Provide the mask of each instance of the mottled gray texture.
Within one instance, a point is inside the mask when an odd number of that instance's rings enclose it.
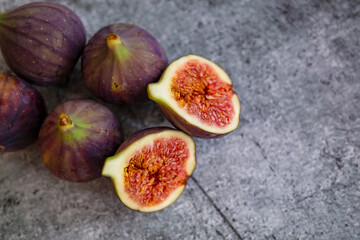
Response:
[[[110,180],[104,177],[88,183],[71,183],[56,179],[42,164],[36,143],[20,152],[0,154],[0,239],[294,239],[360,239],[360,6],[359,1],[321,0],[294,1],[276,0],[202,1],[171,1],[159,0],[146,1],[60,0],[78,14],[85,24],[88,40],[100,27],[117,22],[127,22],[139,25],[154,35],[164,47],[170,61],[189,53],[198,54],[215,61],[229,73],[242,104],[242,110],[239,129],[226,137],[214,140],[196,140],[198,164],[183,194],[173,205],[157,213],[145,214],[129,210],[117,199]],[[170,125],[164,118],[156,105],[150,102],[142,105],[123,107],[108,105],[118,116],[123,125],[126,136],[145,127]],[[67,99],[92,97],[82,82],[79,67],[73,73],[68,86],[61,88],[49,88],[37,87],[47,100],[47,105],[50,111],[59,103]],[[0,2],[0,12],[30,1],[19,0],[10,1]],[[9,71],[1,58],[0,70]]]

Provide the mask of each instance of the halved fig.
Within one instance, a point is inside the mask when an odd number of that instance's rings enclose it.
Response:
[[[157,83],[149,84],[148,89],[149,98],[158,103],[165,116],[174,126],[192,136],[202,138],[214,138],[223,136],[233,131],[238,127],[240,111],[240,103],[237,95],[233,89],[232,83],[226,72],[213,62],[200,56],[192,55],[187,55],[171,63],[166,69]]]
[[[195,144],[192,138],[183,132],[174,129],[163,127],[145,129],[136,133],[127,139],[120,147],[115,155],[106,159],[103,169],[102,175],[111,177],[118,196],[123,203],[128,207],[132,209],[144,212],[152,212],[160,210],[170,205],[180,196],[184,189],[187,181],[195,168],[196,162]]]
[[[79,182],[89,181],[101,176],[101,172],[105,159],[115,153],[121,142],[122,134],[119,122],[115,116],[109,109],[97,102],[90,100],[70,100],[59,105],[53,111],[45,120],[40,130],[39,137],[40,152],[44,163],[51,172],[58,177],[65,180]]]
[[[82,59],[82,71],[84,80],[87,87],[95,96],[104,101],[116,104],[124,104],[141,103],[148,100],[147,93],[147,87],[148,83],[158,81],[168,62],[166,54],[159,42],[147,31],[135,25],[119,23],[107,26],[103,28],[94,35],[86,46],[84,52]]]
[[[36,141],[40,128],[47,114],[45,103],[40,93],[28,83],[21,79],[15,76],[0,73],[0,152],[7,152],[19,150]]]

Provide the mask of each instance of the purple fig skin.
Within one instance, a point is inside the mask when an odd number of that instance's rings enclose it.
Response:
[[[50,85],[59,85],[64,83],[74,67],[80,56],[84,48],[86,41],[86,34],[84,26],[78,16],[70,9],[60,4],[47,2],[33,2],[19,7],[0,16],[0,47],[6,63],[12,71],[25,80],[32,83],[45,86]]]
[[[85,48],[82,58],[82,72],[85,83],[88,88],[95,96],[104,101],[115,104],[127,104],[142,103],[148,101],[147,92],[147,85],[158,80],[168,63],[168,59],[164,50],[158,41],[149,33],[145,30],[135,25],[118,23],[103,28],[94,35]],[[121,56],[115,54],[115,51],[107,44],[107,37],[112,34],[119,37],[123,48]]]
[[[189,135],[194,137],[207,139],[220,138],[230,133],[230,132],[224,133],[226,134],[221,134],[209,132],[199,128],[199,127],[193,125],[188,122],[182,117],[174,111],[171,109],[163,105],[159,105],[159,107],[163,114],[170,123],[178,129],[188,134]],[[236,130],[235,128],[233,131]]]
[[[167,127],[154,127],[150,128],[144,129],[133,134],[124,141],[120,146],[116,152],[115,155],[121,152],[134,142],[150,134],[152,134],[168,130],[175,130],[175,129]]]
[[[30,144],[36,141],[41,125],[47,114],[46,107],[43,98],[37,90],[28,83],[15,76],[7,75],[0,72],[0,152],[9,152],[19,150],[24,148]]]
[[[39,137],[40,152],[44,163],[51,172],[56,176],[62,179],[75,182],[86,182],[97,178],[101,176],[102,167],[106,158],[113,155],[121,143],[122,137],[121,127],[116,117],[108,108],[97,102],[90,100],[71,100],[61,104],[54,109],[45,120],[40,130]],[[62,118],[65,113],[72,123],[64,122]]]

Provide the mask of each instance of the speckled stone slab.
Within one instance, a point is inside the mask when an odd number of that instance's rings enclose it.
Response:
[[[57,179],[42,164],[36,143],[19,152],[0,154],[0,239],[249,239],[360,239],[360,1],[316,0],[293,1],[277,0],[196,1],[192,0],[177,1],[155,0],[144,1],[90,0],[59,0],[80,15],[86,28],[88,39],[103,26],[118,22],[132,23],[141,26],[155,36],[164,47],[170,61],[190,53],[201,55],[215,61],[229,73],[242,104],[239,128],[228,136],[214,140],[196,139],[198,164],[183,194],[173,205],[159,212],[147,214],[130,210],[117,199],[110,179],[104,177],[87,183],[72,183]],[[118,106],[106,104],[117,116],[124,127],[125,137],[148,126],[172,126],[163,116],[154,102],[133,106]],[[62,101],[78,98],[93,98],[83,85],[79,64],[71,75],[68,85],[63,87],[36,87],[45,97],[49,112]],[[1,0],[0,13],[30,1],[20,0]],[[0,56],[0,71],[10,71]]]

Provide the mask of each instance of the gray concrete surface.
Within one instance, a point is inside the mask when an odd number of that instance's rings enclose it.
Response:
[[[0,239],[252,239],[360,239],[360,25],[360,2],[335,0],[269,1],[252,0],[222,1],[218,0],[200,1],[191,0],[177,1],[154,0],[146,1],[60,0],[82,17],[89,39],[100,27],[117,22],[134,23],[146,29],[156,37],[165,48],[170,61],[189,53],[199,54],[216,62],[228,72],[240,97],[242,108],[239,128],[232,134],[216,140],[196,140],[198,163],[194,173],[181,197],[172,205],[163,211],[147,214],[131,211],[117,199],[110,179],[103,178],[87,183],[74,183],[62,181],[54,177],[41,162],[36,143],[22,151],[0,155]],[[154,103],[150,102],[142,105],[125,107],[108,105],[118,116],[124,127],[126,136],[146,127],[163,125],[170,126]],[[45,97],[49,111],[64,100],[75,98],[91,98],[82,81],[78,65],[65,88],[38,88]],[[30,1],[21,0],[1,0],[0,12]],[[0,71],[9,71],[1,57]]]

